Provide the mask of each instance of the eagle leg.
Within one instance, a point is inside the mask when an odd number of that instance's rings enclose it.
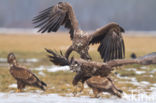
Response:
[[[78,52],[79,53],[81,58],[87,60],[91,60],[92,59],[89,54],[87,50],[84,49]]]
[[[91,96],[91,98],[99,98],[98,93],[99,95],[99,91],[98,90],[94,88],[93,91],[94,96]]]
[[[77,86],[78,85],[74,86],[73,93],[74,96],[78,95],[77,94]]]
[[[108,79],[112,84],[112,85],[118,92],[123,93],[123,91],[121,89],[117,88],[113,81],[110,77],[107,77]]]
[[[89,79],[90,78],[92,77],[89,76],[83,76],[83,78],[81,78],[81,86],[80,91],[81,93],[84,89],[84,85],[85,81]],[[81,75],[81,77],[82,77],[82,76]]]
[[[65,54],[65,56],[68,60],[68,58],[72,52],[73,51],[73,47],[71,45],[67,50]]]
[[[74,87],[76,87],[76,94],[78,90],[77,89],[78,88],[78,84],[80,80],[82,84],[81,84],[81,87],[79,92],[82,92],[84,88],[84,82],[85,80],[82,80],[83,74],[80,73],[76,74],[76,76],[74,78],[72,83]],[[81,80],[82,80],[82,81]],[[75,90],[74,90],[75,91]]]
[[[120,98],[122,97],[120,93],[114,88],[113,89],[113,90],[112,94]]]
[[[25,85],[22,81],[18,80],[17,83],[17,88],[16,92],[22,92],[22,89],[26,88],[25,87]]]
[[[81,83],[81,87],[79,92],[82,92],[84,89],[84,83]]]

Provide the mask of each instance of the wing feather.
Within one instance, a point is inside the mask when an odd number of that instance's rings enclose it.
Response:
[[[125,59],[125,46],[123,38],[122,40],[122,48],[123,56]]]
[[[116,40],[112,39],[112,43],[113,41],[112,45],[113,47],[112,46],[112,51],[115,51],[115,41]],[[111,61],[114,57],[115,59],[115,52],[113,52],[112,54]]]
[[[116,38],[114,39],[116,43],[116,45],[114,42],[115,48],[115,58],[118,58],[118,47],[117,43],[118,43]]]
[[[69,61],[65,58],[61,50],[60,52],[60,56],[59,53],[58,55],[56,51],[54,52],[53,50],[47,49],[45,47],[45,50],[50,54],[48,56],[51,62],[52,62],[56,65],[64,66],[69,65]]]
[[[108,40],[108,42],[106,42],[107,44],[106,45],[107,46],[107,49],[104,52],[106,53],[104,54],[104,60],[109,60],[111,54],[110,54],[110,46],[111,46],[110,40]],[[102,48],[100,51],[103,52]],[[109,38],[108,38],[109,39]],[[104,45],[103,45],[104,46]]]
[[[48,23],[48,22],[51,23],[51,20],[53,20],[54,18],[56,16],[54,15],[53,17],[50,18],[45,18],[45,19],[39,21],[36,21],[36,24],[37,22],[40,22],[40,23],[35,26],[35,28],[40,27],[46,24],[46,23]],[[41,21],[41,22],[40,21]],[[50,22],[49,21],[50,21]]]
[[[53,31],[56,31],[56,27],[59,23],[61,17],[57,17],[59,18],[52,18],[50,21],[52,22],[47,21],[49,22],[43,26],[39,31],[40,32],[41,31],[43,33],[47,31],[51,31],[50,25],[51,27],[52,25]]]
[[[54,7],[50,7],[50,8],[44,11],[44,10],[41,12],[40,13],[38,16],[34,17],[33,21],[32,19],[33,23],[37,23],[47,18],[50,18],[48,16],[50,15],[51,9]]]
[[[52,27],[58,23],[58,21],[61,17],[56,18],[57,16],[57,14],[55,14],[50,18],[46,20],[46,21],[41,24],[40,23],[41,29],[38,29],[40,30],[38,31],[43,33],[48,30],[49,31],[51,25]]]
[[[118,44],[118,58],[121,59],[122,59],[122,53],[121,42],[116,43]]]
[[[99,48],[98,46],[98,50],[101,56],[104,61],[105,62],[115,59],[120,59],[124,58],[125,54],[125,50],[123,38],[121,34],[121,33],[125,31],[124,30],[122,27],[115,23],[111,23],[99,29],[95,32],[90,35],[91,41],[90,39],[90,44],[93,44],[100,43]]]
[[[79,30],[78,26],[78,22],[76,18],[73,10],[70,4],[69,4],[65,2],[59,2],[59,3],[40,12],[38,16],[34,17],[33,22],[35,24],[36,24],[35,28],[40,28],[38,32],[44,33],[45,32],[55,32],[59,29],[61,25],[64,25],[65,28],[69,29],[69,31],[71,39],[73,39],[74,31],[76,31],[78,28]]]
[[[30,83],[34,83],[38,80],[39,80],[31,71],[22,67],[19,67],[15,66],[17,67],[12,67],[10,70],[10,72],[14,78],[18,80],[22,80],[23,82]]]

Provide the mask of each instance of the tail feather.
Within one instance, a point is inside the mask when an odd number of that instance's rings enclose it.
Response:
[[[53,50],[47,49],[45,47],[45,50],[49,53],[48,58],[49,56],[50,61],[56,65],[63,66],[69,65],[69,63],[68,59],[64,57],[62,52],[61,50],[59,55],[56,51],[54,52]]]
[[[47,87],[47,84],[42,81],[40,81],[42,85]]]
[[[42,81],[38,81],[36,84],[36,86],[45,91],[45,90],[47,86],[47,84]]]

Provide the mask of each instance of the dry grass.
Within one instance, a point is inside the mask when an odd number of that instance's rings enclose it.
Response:
[[[68,34],[66,33],[52,33],[50,34],[33,34],[25,35],[27,34],[19,35],[18,34],[4,35],[0,34],[0,52],[13,52],[11,51],[20,52],[32,52],[39,53],[44,52],[44,48],[49,48],[59,50],[65,50],[67,49],[70,44],[71,46],[71,41]],[[134,52],[139,56],[144,54],[156,51],[156,36],[129,36],[128,35],[124,36],[124,37],[126,49],[126,55],[127,57],[130,53]],[[97,54],[96,51],[98,45],[97,45],[90,47],[90,52],[95,52],[95,54]]]
[[[4,51],[13,51],[30,52],[42,52],[44,48],[49,48],[62,49],[66,49],[71,43],[71,41],[69,39],[68,35],[67,35],[60,33],[56,35],[52,34],[50,35],[44,34],[40,34],[20,35],[15,34],[14,36],[14,34],[8,35],[1,35],[0,33],[0,49]]]
[[[148,53],[152,52],[156,52],[156,36],[125,36],[124,40],[125,38],[125,43],[126,53],[128,54],[134,52],[139,56],[141,56]]]

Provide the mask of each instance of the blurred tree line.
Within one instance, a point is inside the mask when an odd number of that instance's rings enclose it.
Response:
[[[81,27],[86,30],[93,30],[106,24],[110,22],[116,22],[118,23],[126,29],[129,30],[156,30],[156,0],[0,0],[0,27],[9,28],[31,28],[33,27],[32,20],[34,16],[38,14],[38,12],[46,8],[59,2],[60,1],[66,1],[70,3],[73,7]]]

